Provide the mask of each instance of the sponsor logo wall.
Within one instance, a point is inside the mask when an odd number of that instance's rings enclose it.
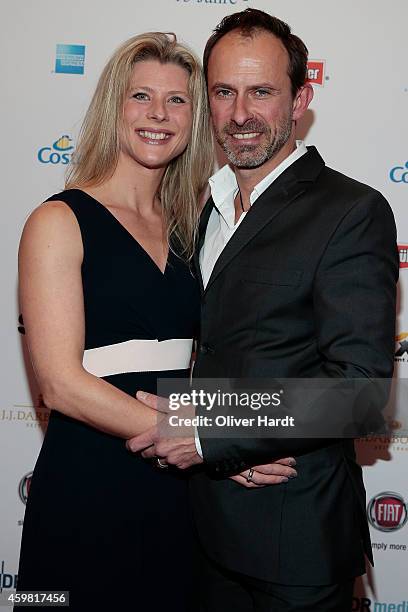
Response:
[[[327,79],[329,78],[325,76],[325,60],[309,60],[307,67],[307,79],[310,83],[322,86],[324,86],[325,77]]]
[[[352,611],[355,612],[371,612],[369,611],[378,612],[408,612],[408,601],[404,600],[404,601],[383,602],[375,601],[365,597],[361,598],[353,598]]]
[[[85,45],[56,44],[56,48],[55,73],[73,74],[84,74],[85,54]]]
[[[408,123],[405,119],[408,99],[406,76],[406,31],[408,20],[407,0],[394,0],[393,4],[377,0],[374,12],[368,0],[333,3],[317,0],[312,4],[294,0],[157,0],[122,0],[119,11],[116,3],[74,0],[64,5],[63,19],[59,5],[45,0],[28,3],[8,3],[1,40],[5,48],[14,50],[3,67],[9,93],[1,99],[4,123],[2,134],[3,167],[7,169],[2,180],[4,228],[2,238],[2,287],[1,316],[3,353],[0,404],[0,486],[0,595],[15,588],[23,517],[34,467],[49,417],[30,370],[22,322],[16,298],[17,246],[22,227],[30,211],[48,196],[63,188],[64,173],[74,152],[80,124],[100,72],[109,55],[122,41],[136,33],[155,30],[171,31],[201,54],[208,36],[223,16],[249,6],[267,10],[286,20],[309,47],[308,80],[313,84],[315,95],[306,124],[299,127],[307,144],[315,144],[329,165],[380,190],[392,206],[397,223],[401,274],[395,353],[397,382],[386,410],[389,435],[357,441],[358,458],[363,466],[367,492],[367,506],[376,564],[356,586],[353,610],[408,612],[408,591],[406,575],[408,564],[407,484],[408,450],[408,393],[404,385],[408,372],[408,201],[407,197],[408,175]]]
[[[398,245],[400,264],[400,268],[408,268],[408,245],[404,244],[405,245],[402,244]]]
[[[72,139],[68,135],[64,135],[59,138],[50,146],[41,147],[38,151],[37,156],[38,161],[43,164],[61,164],[65,165],[69,163],[71,159],[74,147],[72,143]]]
[[[31,480],[33,472],[28,472],[30,473],[25,474],[20,481],[18,488],[19,495],[22,502],[26,505],[28,497],[31,483]]]
[[[368,504],[367,514],[370,525],[376,529],[383,532],[391,532],[401,529],[405,524],[407,520],[407,506],[402,496],[393,492],[383,492],[373,497]]]
[[[408,184],[408,160],[403,166],[399,165],[393,167],[390,171],[389,176],[391,181],[395,183],[400,183],[406,185]]]
[[[217,5],[232,8],[230,7],[234,6],[233,11],[238,10],[243,10],[242,4],[249,4],[248,0],[175,0],[178,2],[185,4],[189,3],[194,4],[203,5],[201,6],[205,7],[210,5],[213,6]],[[241,5],[241,9],[237,8],[235,9],[236,5]]]

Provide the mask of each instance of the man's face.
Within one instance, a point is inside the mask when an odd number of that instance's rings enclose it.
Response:
[[[294,129],[293,110],[295,103],[292,97],[291,84],[288,74],[288,54],[280,40],[268,32],[261,31],[250,37],[242,36],[237,29],[225,35],[216,45],[211,52],[208,67],[208,90],[213,124],[216,138],[232,164],[240,168],[254,168],[263,164],[276,155],[286,144]]]

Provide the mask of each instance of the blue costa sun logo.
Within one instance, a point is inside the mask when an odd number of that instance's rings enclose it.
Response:
[[[392,182],[399,183],[403,183],[408,184],[408,161],[406,161],[404,166],[396,166],[391,169],[389,173],[389,177]]]
[[[50,163],[54,165],[57,164],[61,164],[65,165],[69,163],[71,159],[74,147],[72,144],[72,139],[67,135],[63,135],[50,146],[43,147],[38,150],[37,158],[40,163],[46,164]]]

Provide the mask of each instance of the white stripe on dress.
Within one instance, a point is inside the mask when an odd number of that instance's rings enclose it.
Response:
[[[121,343],[84,350],[83,363],[84,369],[98,377],[102,377],[124,373],[188,369],[190,365],[193,339],[171,339],[162,341],[134,339]]]

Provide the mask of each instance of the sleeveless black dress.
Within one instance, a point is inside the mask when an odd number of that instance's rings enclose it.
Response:
[[[40,454],[35,467],[26,509],[22,540],[18,584],[19,590],[70,590],[70,610],[131,610],[137,612],[189,612],[195,608],[190,604],[192,567],[192,527],[187,492],[187,476],[182,472],[171,469],[159,469],[153,463],[127,451],[124,440],[104,433],[53,410]],[[85,350],[121,343],[136,339],[165,340],[197,337],[199,317],[199,289],[187,265],[170,250],[164,275],[141,246],[104,206],[81,190],[72,189],[53,196],[48,200],[61,200],[68,204],[76,216],[81,232],[84,250],[82,273],[85,314]],[[155,393],[157,377],[187,377],[188,370],[135,372],[102,377],[114,386],[133,396],[138,389]]]

